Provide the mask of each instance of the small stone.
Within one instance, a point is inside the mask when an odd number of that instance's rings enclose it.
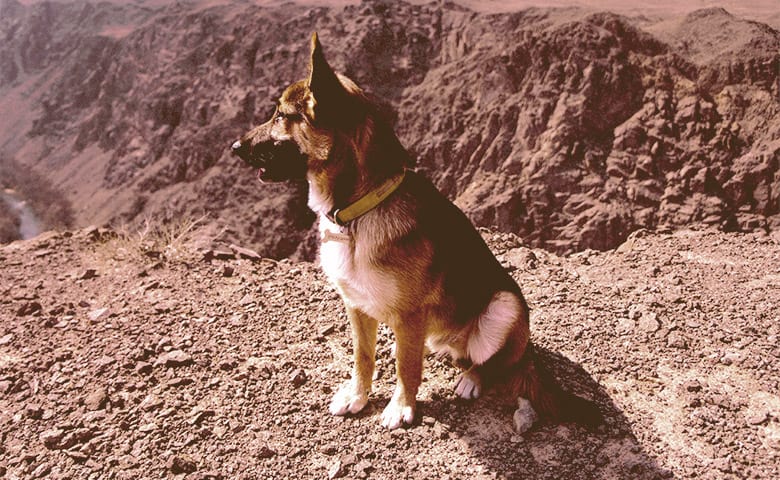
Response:
[[[50,449],[57,449],[65,434],[65,433],[62,429],[53,429],[47,430],[40,434],[39,439],[43,442],[44,446]]]
[[[321,452],[327,455],[331,455],[335,454],[338,450],[338,449],[337,445],[330,443],[323,445],[320,448],[320,452]]]
[[[233,370],[236,366],[236,362],[232,360],[224,360],[219,363],[219,369],[224,371],[228,371]]]
[[[193,363],[192,356],[181,350],[172,350],[159,356],[155,363],[164,365],[166,367],[170,367],[174,368],[189,365]]]
[[[82,452],[73,450],[75,451],[66,451],[65,454],[67,455],[73,460],[77,463],[82,463],[86,461],[89,457],[89,456]]]
[[[102,319],[108,318],[109,314],[109,308],[101,308],[92,311],[87,314],[88,319],[91,323],[95,323]]]
[[[183,454],[179,454],[169,457],[166,466],[173,474],[192,473],[197,469],[197,463],[191,456]]]
[[[266,459],[274,457],[277,453],[266,445],[263,445],[256,454],[256,457],[262,459]]]
[[[207,418],[213,417],[215,414],[214,410],[207,409],[205,410],[199,410],[195,412],[189,422],[192,425],[199,425]]]
[[[527,399],[520,397],[518,399],[518,409],[514,412],[513,419],[516,432],[521,435],[530,430],[538,418],[537,414]]]
[[[617,319],[616,332],[620,335],[627,335],[633,333],[635,329],[635,321],[626,317],[622,317]]]
[[[433,438],[444,440],[449,438],[449,433],[445,425],[439,422],[433,425]]]
[[[360,460],[355,466],[355,471],[359,472],[360,473],[367,473],[373,468],[371,463],[369,461],[365,460]]]
[[[693,380],[686,381],[683,385],[686,391],[691,392],[697,392],[701,391],[702,387],[698,380],[692,379]]]
[[[153,394],[149,394],[143,399],[139,405],[139,408],[144,411],[152,411],[158,409],[164,405],[164,401],[155,395]]]
[[[652,312],[646,312],[639,318],[638,323],[638,328],[642,331],[648,333],[653,333],[660,328],[660,323],[657,319],[657,315]]]
[[[17,311],[17,316],[25,316],[34,314],[34,313],[42,311],[42,307],[41,304],[35,301],[27,302],[20,307]]]
[[[328,469],[328,478],[331,479],[340,478],[344,476],[346,472],[342,465],[340,460],[338,460]]]
[[[290,378],[291,383],[296,387],[299,387],[306,383],[307,379],[306,372],[302,369],[298,369],[293,372]]]
[[[667,346],[678,349],[683,349],[687,348],[687,343],[684,338],[682,334],[676,331],[671,331],[667,337]]]
[[[759,425],[765,422],[769,417],[768,412],[764,411],[755,411],[747,414],[746,418],[746,422],[750,425]]]
[[[335,326],[333,325],[328,325],[320,329],[319,333],[321,336],[325,336],[329,335],[335,331]]]
[[[32,471],[29,478],[42,478],[47,475],[51,472],[51,465],[45,461]]]
[[[214,250],[213,253],[213,258],[220,260],[228,260],[235,259],[235,255],[233,252],[224,250]]]
[[[217,471],[207,471],[203,472],[199,472],[195,474],[193,480],[221,480],[225,477],[219,472]]]
[[[725,354],[720,358],[720,363],[727,366],[731,365],[737,362],[739,362],[740,358],[739,354],[734,352],[730,352]]]
[[[248,259],[255,262],[261,261],[263,257],[259,254],[253,250],[241,247],[231,244],[229,248],[235,252],[236,254],[242,258]]]
[[[0,338],[0,346],[2,346],[7,345],[11,343],[14,337],[13,333],[9,333]]]
[[[144,362],[138,362],[135,367],[135,371],[140,374],[146,375],[149,374],[153,371],[153,367],[150,363]]]
[[[432,426],[436,423],[436,419],[432,417],[428,416],[423,416],[422,421],[423,424],[428,426]]]
[[[41,406],[37,404],[27,404],[25,408],[25,416],[32,419],[36,420],[40,420],[43,415],[43,410]]]
[[[730,462],[729,458],[718,458],[713,460],[712,465],[718,470],[725,473],[730,473],[732,469],[731,468]]]
[[[157,429],[157,426],[154,422],[142,425],[138,428],[139,432],[146,433],[151,432]]]
[[[224,265],[222,269],[222,273],[221,273],[223,277],[232,277],[235,271],[233,267],[229,265]]]
[[[79,278],[81,280],[86,280],[98,277],[96,269],[86,269]]]
[[[98,389],[89,394],[86,398],[85,396],[83,403],[88,410],[99,410],[104,408],[108,402],[109,398],[107,392],[104,388],[98,388]]]
[[[513,267],[520,269],[535,269],[538,265],[538,258],[531,249],[523,247],[517,247],[507,251],[504,256],[506,262]]]
[[[183,377],[175,377],[171,379],[165,384],[171,387],[178,387],[187,385],[193,383],[193,381],[191,378]]]

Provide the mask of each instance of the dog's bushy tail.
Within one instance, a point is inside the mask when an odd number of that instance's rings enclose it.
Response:
[[[603,416],[597,404],[566,391],[560,385],[552,374],[540,360],[530,342],[520,361],[513,365],[513,370],[509,385],[512,398],[521,397],[528,399],[536,412],[543,418],[560,422],[573,422],[589,427],[594,427],[603,423]]]

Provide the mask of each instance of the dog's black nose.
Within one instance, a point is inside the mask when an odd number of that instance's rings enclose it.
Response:
[[[246,160],[246,155],[248,151],[248,141],[245,145],[241,140],[236,140],[231,146],[231,153],[245,160]]]

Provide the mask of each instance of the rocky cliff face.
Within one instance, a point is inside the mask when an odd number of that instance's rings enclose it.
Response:
[[[419,5],[391,2],[368,2],[343,8],[193,3],[162,6],[43,2],[28,6],[6,0],[0,2],[0,104],[8,113],[0,121],[0,148],[53,177],[74,205],[80,223],[125,220],[151,215],[167,218],[204,215],[228,239],[252,245],[271,256],[312,255],[306,239],[313,219],[306,209],[303,187],[257,185],[252,173],[227,155],[226,145],[252,125],[266,119],[281,88],[305,75],[309,32],[318,30],[333,65],[394,105],[400,139],[418,158],[419,167],[478,224],[518,233],[527,243],[560,252],[614,247],[636,228],[707,223],[729,230],[773,229],[780,225],[780,33],[766,25],[737,19],[724,10],[708,9],[659,22],[575,9],[533,9],[494,15],[475,13],[452,4]]]

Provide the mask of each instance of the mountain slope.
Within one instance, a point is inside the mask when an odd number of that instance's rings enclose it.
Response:
[[[499,14],[475,13],[452,4],[429,5],[371,2],[339,8],[213,2],[133,5],[40,2],[29,6],[2,0],[0,95],[0,149],[53,179],[73,205],[78,224],[203,215],[226,240],[240,240],[274,257],[312,255],[308,234],[313,218],[305,209],[305,187],[258,185],[252,173],[228,155],[225,146],[250,126],[265,120],[283,86],[305,75],[309,32],[318,30],[333,65],[391,103],[397,111],[397,130],[404,144],[418,157],[420,168],[477,223],[517,233],[533,245],[561,252],[614,247],[636,228],[707,223],[728,230],[773,229],[780,223],[780,128],[778,32],[767,25],[741,20],[721,10],[701,10],[645,32],[625,17],[570,8],[526,10]]]

